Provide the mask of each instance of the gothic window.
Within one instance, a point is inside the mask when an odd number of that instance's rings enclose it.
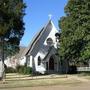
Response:
[[[41,58],[42,57],[38,56],[38,65],[41,65]]]

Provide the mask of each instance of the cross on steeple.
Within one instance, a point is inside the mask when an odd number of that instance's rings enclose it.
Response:
[[[47,15],[49,16],[49,20],[53,19],[52,18],[52,14]]]

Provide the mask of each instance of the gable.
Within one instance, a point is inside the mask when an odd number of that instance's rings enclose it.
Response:
[[[24,55],[28,55],[35,54],[33,55],[37,54],[38,51],[42,49],[43,51],[43,49],[46,50],[45,48],[47,48],[46,39],[49,37],[51,37],[55,43],[55,33],[59,32],[58,31],[55,27],[51,20],[50,20],[47,25],[40,30],[36,35],[32,41],[29,45],[27,49],[26,49],[24,53],[26,54]]]

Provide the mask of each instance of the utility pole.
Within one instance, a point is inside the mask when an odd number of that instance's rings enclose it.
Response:
[[[0,41],[1,45],[1,54],[0,52],[1,56],[1,64],[3,65],[0,65],[2,69],[1,68],[2,72],[1,70],[2,77],[1,77],[3,81],[5,78],[5,74],[4,61],[4,37],[3,36],[1,37],[0,38],[1,43]]]
[[[2,61],[4,65],[4,39],[3,36],[1,42],[2,40]]]

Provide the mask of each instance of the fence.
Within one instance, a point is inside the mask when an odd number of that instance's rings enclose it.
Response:
[[[90,67],[77,67],[77,71],[90,71]]]

